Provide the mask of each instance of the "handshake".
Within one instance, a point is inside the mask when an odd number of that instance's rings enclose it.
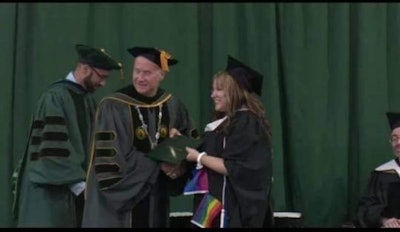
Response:
[[[185,160],[187,154],[186,147],[198,148],[202,142],[200,139],[196,139],[188,136],[181,135],[170,138],[168,138],[162,142],[149,153],[148,154],[149,157],[154,160],[161,163],[161,170],[168,176],[172,179],[175,179],[180,176],[184,173],[186,168],[185,165],[186,163],[181,161]]]

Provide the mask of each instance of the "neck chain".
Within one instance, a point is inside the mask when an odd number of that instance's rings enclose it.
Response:
[[[157,146],[159,137],[160,137],[161,122],[162,118],[162,104],[159,105],[158,119],[158,123],[156,129],[155,140],[154,142],[150,135],[147,128],[148,128],[147,124],[144,121],[143,116],[140,110],[139,106],[136,105],[135,108],[139,116],[139,118],[142,124],[141,127],[143,128],[147,135],[150,143],[151,145],[151,149],[153,149]]]

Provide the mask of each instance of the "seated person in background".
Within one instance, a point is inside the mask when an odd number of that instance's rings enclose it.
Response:
[[[395,228],[400,228],[400,165],[399,161],[400,153],[400,113],[393,113],[389,112],[387,115],[391,130],[390,143],[391,143],[395,158],[381,165],[371,172],[366,190],[359,203],[357,213],[356,225],[360,227],[372,227]]]

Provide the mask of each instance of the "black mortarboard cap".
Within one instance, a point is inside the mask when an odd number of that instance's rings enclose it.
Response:
[[[248,91],[250,92],[254,92],[258,95],[261,96],[262,84],[263,79],[263,75],[236,59],[231,56],[228,56],[228,60],[226,70],[236,81]]]
[[[178,61],[168,52],[167,51],[155,48],[147,47],[132,47],[134,48],[129,48],[128,51],[133,57],[142,56],[153,62],[159,66],[162,70],[167,72],[169,71],[169,67],[178,63]]]
[[[181,135],[183,136],[177,136],[170,138],[166,139],[159,144],[153,150],[148,153],[148,156],[154,160],[169,163],[173,163],[177,164],[186,158],[187,152],[185,148],[190,147],[196,149],[201,145],[202,141],[201,139],[189,137],[190,136]]]
[[[118,70],[122,69],[122,64],[114,60],[110,55],[105,52],[105,49],[100,49],[81,44],[76,44],[76,46],[75,47],[79,55],[79,62],[101,69],[108,70]]]
[[[394,112],[387,112],[386,114],[388,119],[391,130],[393,130],[398,127],[400,127],[400,113]]]

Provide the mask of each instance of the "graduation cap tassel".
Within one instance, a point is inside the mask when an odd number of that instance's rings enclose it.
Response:
[[[160,54],[160,59],[161,67],[163,71],[169,72],[168,63],[168,59],[172,58],[171,57],[171,55],[164,51],[161,51]]]
[[[121,80],[124,79],[124,73],[123,68],[121,63],[118,63],[118,64],[120,67],[120,78]]]

